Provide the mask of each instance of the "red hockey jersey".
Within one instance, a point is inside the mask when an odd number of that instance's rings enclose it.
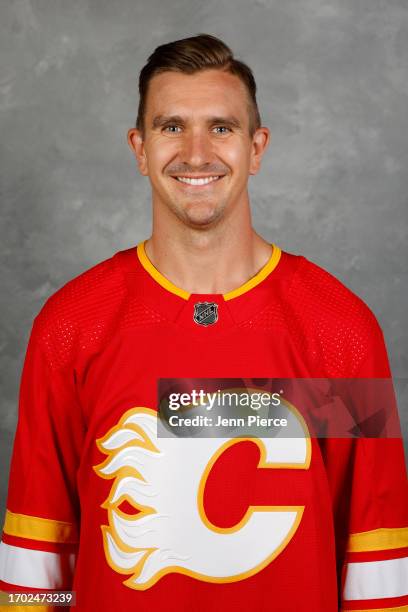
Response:
[[[156,436],[158,378],[304,378],[391,377],[382,332],[369,307],[334,277],[304,257],[282,251],[274,244],[271,258],[258,274],[237,289],[226,294],[190,294],[171,283],[151,264],[141,243],[103,261],[67,283],[49,298],[33,322],[21,379],[18,422],[11,464],[6,516],[0,548],[0,585],[4,591],[75,590],[77,612],[110,612],[117,610],[185,612],[334,612],[338,610],[408,610],[408,487],[402,438],[315,438],[290,440],[277,451],[272,440],[241,439],[220,447],[221,439],[181,440],[175,446]],[[196,304],[211,303],[218,313],[208,325],[201,325]]]

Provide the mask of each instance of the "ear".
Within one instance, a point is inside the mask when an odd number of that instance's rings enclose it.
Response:
[[[136,128],[133,128],[128,131],[127,138],[128,144],[135,156],[138,164],[139,170],[142,175],[147,176],[148,172],[148,167],[147,160],[144,143],[141,131]]]
[[[256,175],[260,168],[262,158],[269,144],[270,138],[270,130],[266,127],[259,127],[255,132],[252,139],[252,145],[250,161],[250,168],[249,173],[252,175]]]

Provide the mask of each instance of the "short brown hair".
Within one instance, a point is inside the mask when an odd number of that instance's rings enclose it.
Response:
[[[145,127],[144,122],[146,107],[146,102],[149,82],[154,76],[163,72],[170,71],[192,74],[207,69],[215,69],[224,70],[239,77],[246,87],[248,92],[249,131],[251,138],[256,130],[262,125],[256,99],[256,83],[251,69],[244,63],[234,58],[232,51],[223,41],[212,35],[203,33],[195,36],[174,41],[158,46],[149,57],[147,62],[140,72],[139,81],[139,92],[140,96],[136,124],[136,128],[140,130],[144,140]]]

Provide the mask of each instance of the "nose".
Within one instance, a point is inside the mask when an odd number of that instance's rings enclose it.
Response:
[[[213,156],[211,139],[206,129],[199,129],[195,130],[192,130],[185,134],[182,141],[182,149],[180,153],[181,159],[182,162],[192,167],[199,167],[211,161]]]

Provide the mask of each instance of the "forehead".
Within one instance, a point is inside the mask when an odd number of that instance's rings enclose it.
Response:
[[[199,115],[231,113],[242,118],[247,115],[248,97],[245,85],[236,75],[220,70],[205,70],[191,75],[170,71],[155,75],[150,81],[148,90],[146,110],[146,114],[151,116],[156,114]]]

